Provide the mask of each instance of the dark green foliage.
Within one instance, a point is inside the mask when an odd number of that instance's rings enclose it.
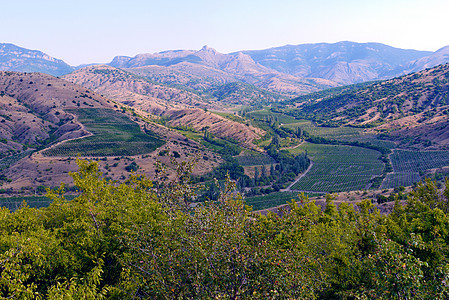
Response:
[[[206,142],[218,147],[218,153],[224,156],[233,156],[237,155],[241,152],[241,148],[235,143],[221,139],[214,138],[209,132],[205,131],[203,138]]]
[[[137,171],[139,167],[136,162],[132,161],[134,162],[131,162],[127,167],[126,165],[125,170],[129,172],[133,172]]]
[[[96,164],[79,161],[80,170],[72,175],[81,194],[70,202],[64,198],[62,189],[47,194],[54,202],[47,208],[35,209],[24,206],[12,213],[6,209],[0,209],[0,297],[7,299],[288,299],[446,299],[449,295],[448,285],[449,181],[445,181],[445,189],[441,192],[431,180],[419,184],[410,194],[404,205],[396,201],[392,214],[381,216],[370,201],[359,202],[357,209],[346,203],[335,206],[332,196],[327,195],[325,207],[321,208],[302,194],[280,215],[269,214],[265,216],[253,213],[244,206],[228,177],[218,194],[217,201],[191,205],[195,197],[187,176],[194,165],[187,163],[179,164],[177,179],[165,182],[162,189],[141,176],[132,176],[122,184],[113,183],[101,178]]]

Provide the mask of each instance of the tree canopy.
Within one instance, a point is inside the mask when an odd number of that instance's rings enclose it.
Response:
[[[442,193],[431,180],[418,184],[404,204],[397,200],[391,215],[381,215],[370,201],[364,201],[355,205],[343,203],[337,208],[329,194],[323,210],[302,194],[300,203],[292,202],[280,215],[270,214],[265,216],[251,211],[234,192],[232,180],[228,177],[227,182],[216,202],[194,203],[195,193],[187,175],[193,166],[189,163],[179,163],[177,179],[156,184],[143,176],[132,174],[124,183],[114,183],[103,178],[96,163],[78,160],[79,171],[72,175],[81,195],[70,201],[64,199],[64,188],[47,193],[54,200],[49,207],[36,209],[24,205],[13,213],[5,208],[0,209],[0,299],[275,299],[447,299],[449,268],[448,262],[449,222],[448,210],[449,180]]]

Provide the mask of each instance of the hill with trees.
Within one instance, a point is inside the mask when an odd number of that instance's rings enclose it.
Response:
[[[447,115],[449,111],[448,93],[449,83],[449,65],[446,64],[389,80],[339,88],[297,98],[287,103],[291,105],[295,105],[298,109],[292,109],[291,113],[297,117],[309,119],[323,126],[351,126],[371,128],[379,133],[384,133],[397,138],[408,138],[421,139],[420,143],[429,143],[437,147],[445,147],[447,143]]]

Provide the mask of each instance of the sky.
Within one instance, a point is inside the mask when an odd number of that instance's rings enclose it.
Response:
[[[110,62],[117,55],[135,56],[140,53],[151,53],[179,49],[200,49],[205,44],[223,53],[245,50],[258,50],[291,44],[318,43],[322,42],[331,43],[342,41],[367,42],[377,42],[400,48],[435,51],[449,44],[449,19],[447,15],[449,8],[449,0],[258,0],[121,0],[80,0],[72,1],[50,0],[23,0],[19,1],[2,1],[0,24],[0,43],[11,43],[28,49],[39,50],[73,65]]]

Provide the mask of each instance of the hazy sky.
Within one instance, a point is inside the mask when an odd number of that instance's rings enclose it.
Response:
[[[365,42],[378,42],[401,48],[434,51],[449,44],[449,0],[443,0],[237,0],[124,0],[120,1],[112,0],[22,0],[18,1],[2,1],[0,23],[0,42],[12,43],[25,48],[40,50],[52,56],[62,59],[72,65],[97,62],[110,62],[115,55],[133,56],[139,53],[149,53],[172,49],[200,49],[204,44],[226,53],[241,50],[263,49],[291,44],[346,41]]]

